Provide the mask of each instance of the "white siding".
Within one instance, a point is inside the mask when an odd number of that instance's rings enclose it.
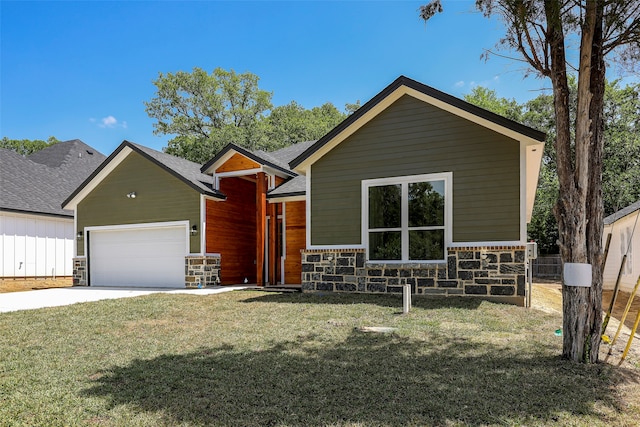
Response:
[[[640,220],[636,225],[636,219],[640,211],[638,211],[619,219],[614,223],[604,227],[603,246],[606,242],[608,233],[612,235],[609,251],[604,270],[603,284],[603,288],[610,290],[614,288],[621,265],[623,257],[627,252],[627,258],[626,265],[622,272],[620,283],[620,289],[627,292],[631,292],[640,274]]]
[[[68,219],[45,216],[0,212],[0,277],[37,277],[72,276],[73,241],[74,235],[73,219]]]

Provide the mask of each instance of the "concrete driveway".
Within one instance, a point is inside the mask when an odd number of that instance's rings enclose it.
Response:
[[[70,287],[8,293],[0,293],[0,313],[7,312],[69,305],[78,303],[121,298],[141,296],[155,293],[208,295],[250,288],[247,286],[227,286],[202,289],[190,289],[182,288],[178,289],[156,288],[125,288],[93,287]]]

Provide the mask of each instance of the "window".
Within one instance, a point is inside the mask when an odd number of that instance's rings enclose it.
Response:
[[[447,238],[450,196],[448,191],[451,174],[438,174],[368,180],[363,181],[363,240],[367,247],[369,261],[408,261],[413,262],[444,261]]]

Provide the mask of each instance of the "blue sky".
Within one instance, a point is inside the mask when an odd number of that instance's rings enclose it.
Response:
[[[145,114],[143,102],[154,97],[155,87],[152,82],[160,72],[191,71],[195,66],[210,71],[217,67],[243,72],[248,71],[260,76],[260,88],[273,92],[273,105],[282,105],[294,100],[308,108],[331,102],[341,109],[348,103],[358,100],[364,103],[402,74],[460,98],[476,84],[496,90],[498,95],[523,102],[536,96],[550,83],[534,78],[523,79],[523,65],[494,56],[487,62],[479,58],[484,49],[492,48],[503,33],[500,21],[487,19],[475,11],[473,1],[444,1],[445,11],[426,24],[419,19],[417,9],[426,1],[350,2],[146,1],[0,2],[0,135],[15,139],[45,139],[52,135],[62,140],[78,138],[108,155],[125,139],[160,150],[171,137],[153,135],[153,120]]]

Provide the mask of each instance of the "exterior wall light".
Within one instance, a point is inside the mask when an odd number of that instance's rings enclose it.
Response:
[[[128,198],[132,199],[136,198],[137,195],[135,191],[129,193],[125,196]]]
[[[193,225],[190,230],[190,234],[193,236],[195,236],[197,233],[198,232],[197,227],[196,225]]]
[[[76,236],[77,240],[82,240],[83,236],[83,231],[78,231]]]

